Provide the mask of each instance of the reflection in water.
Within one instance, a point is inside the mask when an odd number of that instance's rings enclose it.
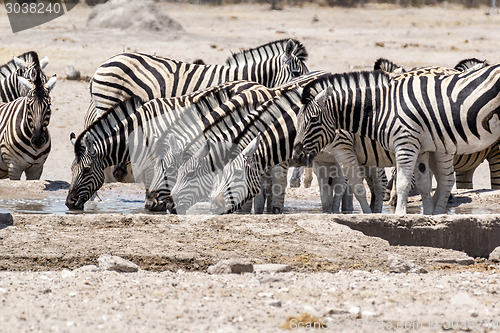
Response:
[[[144,198],[142,193],[122,191],[117,195],[106,195],[106,198],[100,199],[86,203],[85,207],[85,211],[69,211],[65,205],[66,191],[50,191],[45,198],[39,199],[0,199],[0,213],[31,213],[54,214],[79,214],[83,213],[92,214],[110,214],[114,213],[125,214],[163,214],[161,213],[152,213],[144,208]],[[310,214],[321,213],[321,206],[319,198],[314,200],[288,199],[285,202],[285,214],[291,214],[299,213]],[[491,214],[500,213],[500,205],[495,207],[475,206],[477,207],[463,207],[458,206],[447,208],[447,214]],[[210,214],[210,205],[207,201],[197,204],[188,210],[188,214],[195,215],[206,214]],[[408,214],[421,214],[421,208],[412,206],[408,208]],[[383,213],[391,214],[394,213],[394,209],[386,204],[384,204]],[[355,199],[354,201],[354,213],[358,214],[362,212],[361,208]]]

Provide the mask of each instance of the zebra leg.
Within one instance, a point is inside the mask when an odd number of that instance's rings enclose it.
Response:
[[[340,205],[346,188],[345,179],[340,168],[339,164],[335,162],[331,163],[318,163],[314,162],[313,167],[317,177],[320,190],[320,195],[322,207],[322,211],[325,213],[338,213],[340,209]]]
[[[364,169],[365,178],[371,192],[371,198],[370,207],[373,213],[382,213],[383,201],[386,187],[382,180],[385,175],[385,170],[382,168],[363,166],[362,169]]]
[[[9,179],[12,180],[20,180],[21,178],[21,176],[24,170],[19,166],[14,164],[9,164],[8,173]]]
[[[291,178],[290,179],[290,186],[291,188],[295,188],[300,187],[301,177],[304,170],[304,167],[294,167]]]
[[[313,178],[313,169],[310,167],[305,167],[304,170],[304,181],[303,179],[304,188],[309,188],[311,185]]]
[[[500,189],[500,143],[499,143],[494,146],[490,152],[486,157],[489,163],[490,172],[491,188],[494,189]]]
[[[26,180],[39,180],[43,171],[43,163],[41,164],[35,164],[25,170]]]
[[[396,170],[397,174],[396,181],[397,199],[395,213],[399,215],[407,214],[407,204],[408,196],[411,186],[411,180],[415,166],[418,152],[418,148],[414,145],[412,151],[408,146],[404,145],[402,147],[398,147],[395,151],[396,163]],[[413,150],[413,149],[417,148],[417,150]]]
[[[329,178],[329,176],[327,173],[325,165],[314,162],[313,164],[313,168],[318,180],[318,183],[320,191],[320,196],[322,208],[322,213],[329,213],[338,212],[338,206],[335,211],[333,205],[333,201],[332,184],[333,180]]]
[[[475,169],[470,169],[472,170],[462,171],[456,171],[456,188],[459,189],[472,189],[473,187],[473,176]]]
[[[360,204],[362,209],[363,213],[372,213],[372,211],[366,197],[366,190],[363,181],[364,176],[362,170],[356,165],[345,165],[344,163],[343,168],[344,172],[353,191],[356,198]]]
[[[432,188],[431,177],[429,163],[429,153],[427,152],[422,154],[418,157],[414,174],[416,182],[416,186],[421,194],[423,210],[423,214],[428,215],[432,214],[434,208],[430,193]]]
[[[354,210],[353,207],[353,195],[351,187],[347,184],[346,184],[344,193],[342,197],[342,212],[351,212]],[[346,181],[344,177],[344,179],[344,184]]]
[[[268,195],[271,190],[271,169],[268,168],[264,173],[262,176],[261,183],[261,187],[259,193],[255,196],[254,201],[254,214],[262,214],[264,211],[264,209]]]
[[[437,180],[437,188],[433,198],[434,207],[433,214],[444,214],[452,188],[455,183],[455,178],[453,162],[454,156],[449,154],[434,153],[434,174]]]
[[[251,213],[252,205],[253,205],[253,201],[254,200],[250,199],[243,204],[239,210],[243,213],[247,214]]]
[[[285,163],[274,166],[271,173],[272,186],[271,187],[271,194],[272,198],[271,203],[271,208],[270,212],[273,214],[281,214],[284,209],[284,202],[285,198],[287,181],[288,163]],[[268,210],[269,212],[269,205]]]

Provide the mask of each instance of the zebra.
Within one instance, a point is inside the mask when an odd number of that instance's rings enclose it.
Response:
[[[51,145],[50,136],[47,128],[50,120],[51,110],[51,99],[49,94],[54,87],[57,79],[55,75],[45,83],[43,79],[43,74],[39,64],[35,61],[35,69],[36,73],[35,80],[32,82],[22,77],[17,78],[21,85],[28,91],[25,97],[21,97],[11,102],[0,105],[0,178],[8,178],[12,180],[19,180],[24,171],[27,180],[39,179],[43,170],[43,165],[50,151]]]
[[[255,48],[236,53],[227,59],[225,65],[204,65],[199,62],[189,63],[156,56],[139,53],[126,53],[115,56],[109,59],[98,68],[93,77],[90,85],[91,101],[85,120],[85,129],[107,110],[113,108],[120,102],[135,96],[145,102],[155,98],[167,98],[183,95],[228,81],[239,80],[251,80],[270,87],[275,87],[292,79],[308,72],[305,62],[308,56],[306,49],[300,41],[293,39],[283,39],[264,44]],[[106,181],[114,181],[113,177],[109,176]],[[120,165],[121,171],[125,165]]]
[[[330,74],[320,71],[316,71],[307,74],[277,88],[262,88],[269,91],[276,91],[275,96],[270,98],[263,103],[252,105],[252,99],[238,108],[238,114],[249,107],[253,109],[246,116],[239,119],[231,119],[231,114],[210,126],[204,132],[204,144],[179,170],[176,184],[172,190],[172,197],[178,212],[184,212],[199,200],[209,195],[214,179],[213,172],[222,170],[226,161],[231,160],[234,152],[229,150],[219,149],[224,146],[216,143],[220,141],[227,140],[229,144],[237,146],[237,150],[241,151],[256,134],[256,132],[266,129],[270,122],[279,119],[292,127],[281,127],[275,130],[280,131],[285,131],[283,140],[293,140],[293,134],[289,135],[287,128],[294,131],[296,125],[294,121],[296,114],[302,105],[301,94],[302,87],[312,80]],[[273,154],[283,156],[279,163],[275,163],[270,166],[286,162],[291,156],[292,149],[286,145],[282,143],[283,149],[278,145],[272,148]],[[214,149],[210,148],[210,143],[214,143]]]
[[[104,182],[104,171],[107,167],[121,163],[129,160],[135,163],[139,172],[137,177],[143,177],[148,186],[150,168],[154,163],[155,146],[162,144],[161,136],[170,132],[176,134],[175,129],[182,126],[190,131],[194,137],[206,126],[217,119],[216,114],[230,111],[215,108],[220,103],[230,99],[241,91],[250,91],[263,87],[257,83],[246,81],[234,81],[179,97],[163,99],[155,99],[143,104],[141,99],[136,98],[128,99],[104,114],[78,136],[74,141],[75,158],[72,164],[72,179],[66,201],[66,206],[70,209],[82,210],[86,202],[94,195]],[[167,186],[166,191],[169,196],[169,190]]]
[[[396,214],[405,214],[409,182],[414,169],[416,170],[417,184],[422,195],[424,214],[444,212],[449,194],[454,181],[453,168],[453,155],[477,152],[490,146],[499,139],[500,115],[500,108],[495,108],[499,86],[500,65],[493,65],[479,69],[450,75],[412,76],[397,80],[391,80],[388,74],[381,72],[370,72],[348,73],[333,75],[327,79],[311,83],[309,87],[317,93],[316,98],[320,97],[326,102],[319,108],[304,109],[299,118],[300,126],[294,149],[297,155],[304,153],[310,157],[316,155],[326,143],[331,142],[338,128],[379,141],[384,148],[395,153],[398,174],[397,183],[398,199],[396,209]],[[438,181],[438,190],[431,201],[430,194],[429,166],[438,171],[435,175]]]
[[[247,145],[241,144],[242,151],[224,167],[221,174],[213,186],[213,190],[211,194],[211,207],[212,213],[219,214],[231,213],[238,209],[247,201],[257,195],[261,188],[261,178],[269,167],[287,162],[291,159],[295,134],[297,126],[297,114],[303,106],[302,89],[295,89],[276,97],[280,101],[271,104],[266,113],[274,115],[274,121],[266,122],[266,126],[259,128],[258,124],[248,125],[259,129],[259,133],[252,138],[246,134],[239,142],[245,142],[245,137],[250,137],[251,141]],[[326,73],[322,73],[317,77],[324,77]]]
[[[472,178],[475,170],[484,160],[488,160],[490,168],[491,189],[496,189],[500,188],[500,151],[498,145],[494,145],[485,150],[473,154],[459,155],[455,155],[454,160],[454,168],[456,176],[456,187],[459,189],[473,189]],[[384,58],[379,58],[374,67],[375,70],[379,69],[396,74],[415,75],[425,75],[458,74],[458,73],[485,67],[489,65],[486,60],[480,60],[476,58],[469,58],[461,61],[451,69],[436,67],[422,67],[413,69],[409,73],[401,67]],[[391,204],[395,204],[396,198],[394,187],[389,202]],[[389,181],[389,191],[392,187],[393,181]],[[397,75],[392,77],[397,79],[404,76]],[[393,179],[396,173],[393,170]],[[412,185],[415,179],[412,178]]]
[[[19,81],[18,78],[20,76],[32,81],[34,81],[36,77],[37,66],[40,66],[42,70],[47,66],[48,62],[48,58],[46,57],[39,61],[38,54],[34,50],[14,58],[6,64],[0,67],[0,103],[5,103],[13,101],[18,98],[26,95],[28,91]],[[42,72],[42,81],[44,84],[47,80],[46,75]]]
[[[20,76],[20,72],[21,71],[17,70],[6,78],[0,81],[0,103],[7,103],[15,100],[16,99],[25,95],[27,91],[24,86],[20,82],[18,78]]]

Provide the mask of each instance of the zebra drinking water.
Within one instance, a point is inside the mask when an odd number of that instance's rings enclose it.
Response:
[[[74,144],[75,156],[72,166],[72,180],[66,202],[67,208],[82,210],[85,204],[104,183],[104,171],[107,167],[126,162],[132,155],[132,160],[147,177],[150,168],[157,157],[151,154],[162,150],[154,148],[163,134],[173,130],[181,123],[186,122],[184,127],[190,129],[195,137],[207,125],[216,119],[216,112],[227,112],[231,110],[216,110],[213,106],[230,99],[242,90],[252,91],[252,87],[263,87],[255,82],[240,81],[226,83],[187,95],[179,97],[166,99],[154,99],[142,105],[142,101],[138,99],[129,99],[103,115],[77,137]],[[169,196],[169,190],[167,186],[165,191]]]

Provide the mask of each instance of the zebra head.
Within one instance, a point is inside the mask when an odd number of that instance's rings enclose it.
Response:
[[[83,210],[85,203],[94,195],[104,182],[104,169],[103,160],[99,156],[96,149],[95,139],[88,131],[84,135],[79,137],[75,142],[75,159],[72,164],[71,168],[72,174],[72,180],[70,186],[68,195],[65,203],[68,208],[74,210]]]
[[[311,167],[314,158],[323,148],[327,144],[333,140],[335,119],[329,119],[330,112],[326,112],[328,109],[328,99],[333,96],[333,87],[329,86],[313,97],[312,91],[307,86],[304,90],[302,98],[303,105],[297,116],[298,127],[294,143],[292,158],[299,164],[306,164]]]
[[[211,211],[215,214],[221,214],[230,213],[241,207],[245,202],[253,197],[259,192],[261,184],[261,179],[263,171],[259,163],[256,163],[255,155],[260,143],[260,134],[249,143],[249,144],[237,157],[225,166],[221,174],[214,185],[214,189],[211,196]]]
[[[209,155],[211,148],[209,142],[204,142],[200,149],[183,164],[181,166],[178,171],[177,180],[172,190],[173,207],[167,207],[167,209],[176,209],[177,213],[183,214],[201,198],[204,198],[208,196],[212,183],[212,176],[210,176],[211,172],[205,169],[206,165],[205,160]]]
[[[22,77],[18,77],[19,82],[24,88],[28,90],[26,97],[26,116],[27,132],[32,134],[31,135],[30,143],[34,149],[41,149],[49,141],[48,126],[50,121],[51,111],[51,103],[50,92],[55,86],[57,79],[55,74],[45,83],[42,78],[41,71],[39,71],[34,81],[30,81]]]
[[[154,175],[148,190],[147,189],[145,208],[151,211],[165,211],[167,207],[171,209],[170,213],[176,213],[173,204],[170,190],[176,182],[177,178],[177,172],[181,164],[182,157],[181,156],[183,149],[181,142],[177,139],[175,135],[170,133],[167,138],[168,143],[162,158],[159,158],[154,169]]]

